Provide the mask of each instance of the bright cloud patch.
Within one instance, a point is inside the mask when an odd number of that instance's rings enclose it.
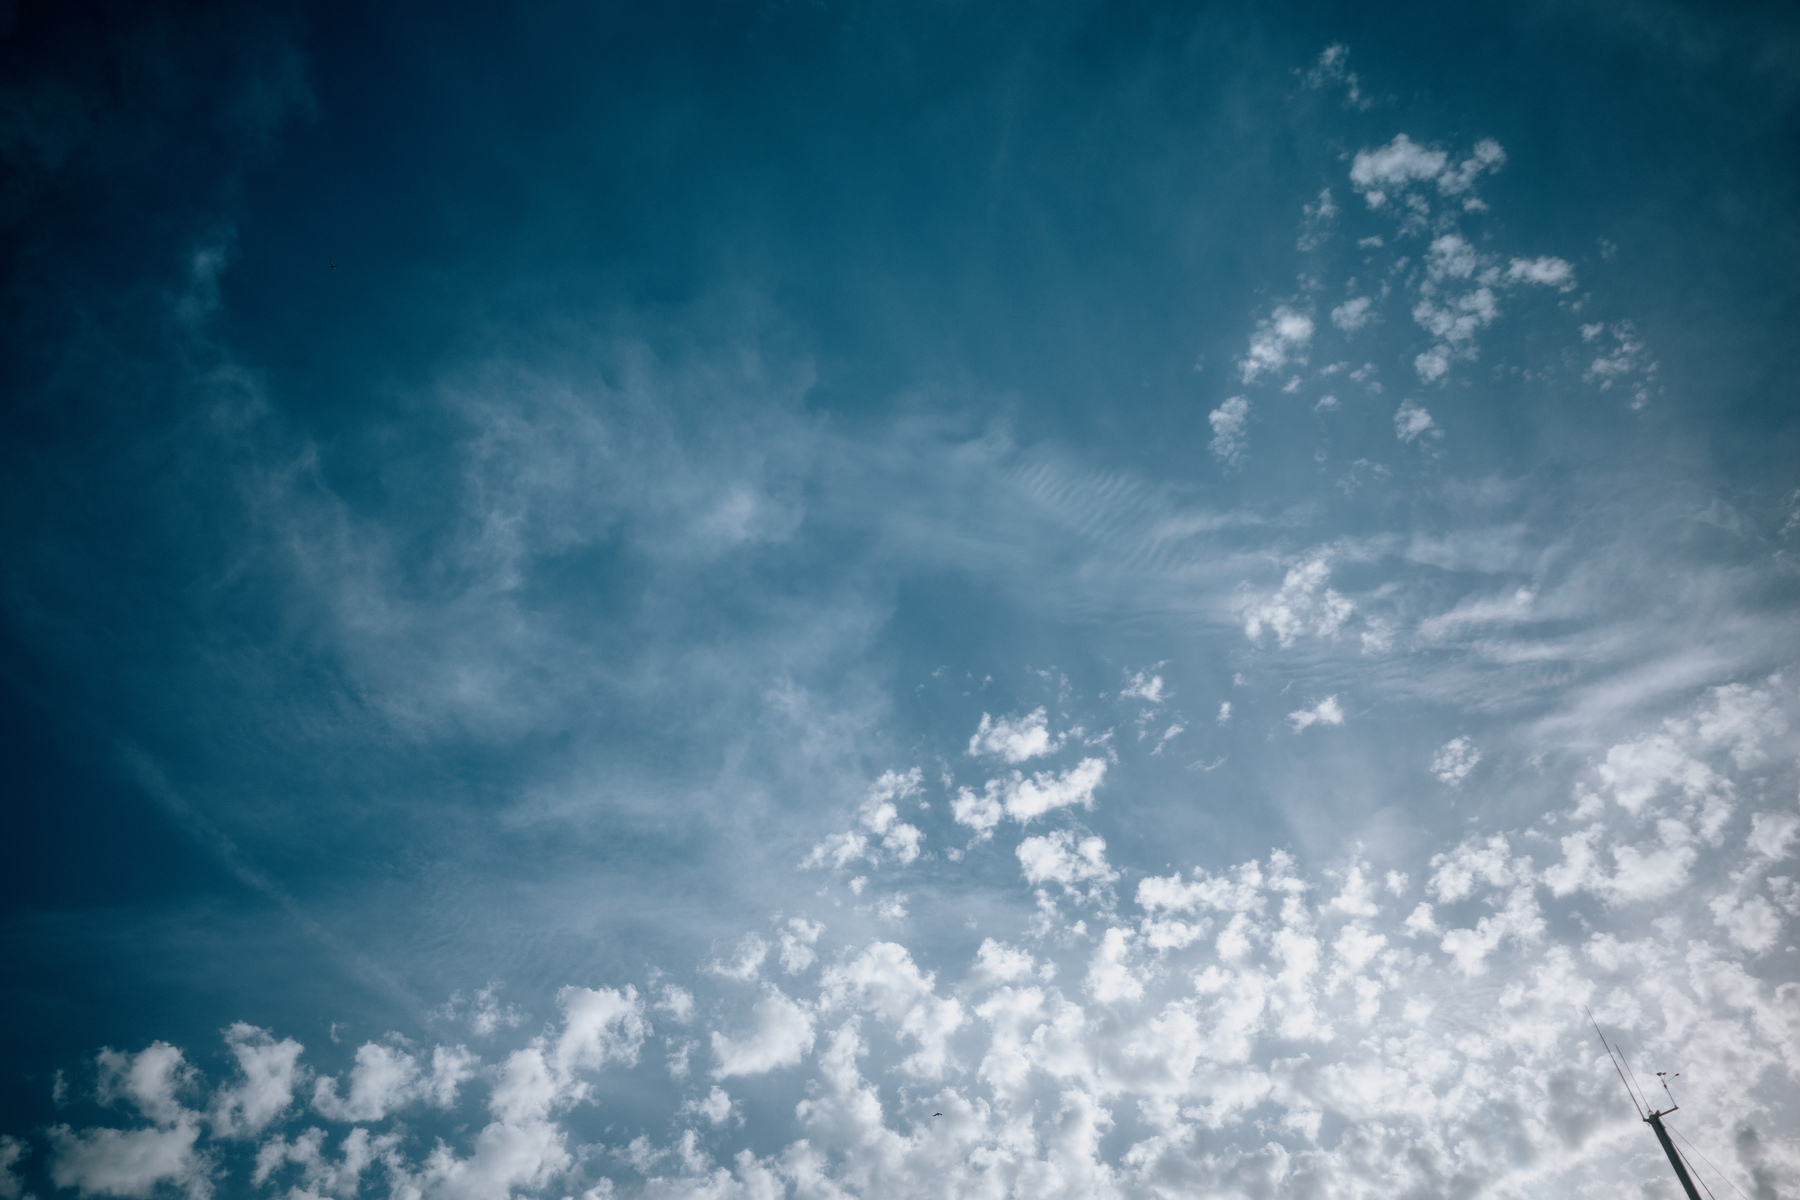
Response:
[[[1250,403],[1242,396],[1230,398],[1209,414],[1209,422],[1213,431],[1213,437],[1210,446],[1212,453],[1223,462],[1234,464],[1241,460],[1244,443],[1244,432]]]
[[[1307,349],[1315,331],[1311,317],[1285,307],[1277,307],[1270,317],[1259,323],[1252,337],[1248,351],[1240,364],[1241,377],[1245,383],[1254,383],[1263,376],[1278,373],[1293,364],[1305,364]]]
[[[1367,296],[1354,297],[1331,309],[1331,320],[1335,326],[1347,333],[1353,333],[1370,324],[1376,318],[1372,308],[1372,299]]]
[[[1321,554],[1289,569],[1280,587],[1270,594],[1246,602],[1241,608],[1246,636],[1252,641],[1258,641],[1266,631],[1273,634],[1281,648],[1291,647],[1300,636],[1335,637],[1356,609],[1353,603],[1328,586],[1330,575],[1329,560]]]
[[[715,1030],[711,1035],[715,1078],[755,1075],[798,1064],[814,1043],[814,1021],[810,1010],[769,985],[754,1007],[751,1028],[739,1036],[732,1036]]]
[[[829,867],[841,869],[863,861],[874,863],[890,860],[903,867],[919,858],[924,835],[916,825],[900,821],[897,803],[917,795],[922,789],[922,771],[915,767],[906,772],[887,771],[871,786],[856,815],[860,828],[838,832],[815,844],[801,864],[803,868]],[[1028,737],[1022,742],[1016,730],[1008,729],[1013,740],[1001,742],[1008,750],[1030,745]],[[976,741],[971,742],[970,753],[976,753]]]
[[[1316,724],[1330,726],[1342,725],[1346,718],[1334,694],[1325,698],[1312,707],[1292,712],[1287,717],[1294,732],[1299,733]]]
[[[1016,850],[1026,880],[1034,885],[1057,883],[1069,890],[1083,884],[1109,884],[1119,877],[1106,861],[1104,840],[1094,835],[1079,839],[1069,831],[1060,830],[1048,835],[1025,838]]]
[[[1026,823],[1053,810],[1076,805],[1086,808],[1092,807],[1094,793],[1105,777],[1108,764],[1105,759],[1090,757],[1062,772],[1039,772],[1028,777],[1016,771],[1005,777],[989,780],[979,794],[964,786],[952,801],[952,812],[955,820],[980,832],[991,831],[1004,817]]]
[[[1396,436],[1402,443],[1410,443],[1423,436],[1440,433],[1429,411],[1409,400],[1404,402],[1395,413],[1394,422]]]
[[[1444,744],[1434,755],[1430,765],[1431,772],[1446,786],[1460,786],[1483,757],[1480,751],[1468,737],[1458,737]]]
[[[1010,764],[1015,764],[1056,752],[1061,746],[1061,739],[1052,737],[1048,731],[1046,710],[1042,706],[1020,717],[994,719],[984,712],[976,733],[970,738],[968,754],[996,757]]]

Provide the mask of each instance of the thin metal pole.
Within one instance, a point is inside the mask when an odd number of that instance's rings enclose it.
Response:
[[[1652,1110],[1645,1119],[1652,1127],[1690,1200],[1701,1200],[1693,1182],[1681,1158],[1667,1133],[1661,1119],[1666,1113]]]

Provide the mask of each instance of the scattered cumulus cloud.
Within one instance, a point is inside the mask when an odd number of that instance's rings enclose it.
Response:
[[[1240,606],[1246,635],[1253,642],[1261,639],[1265,631],[1273,633],[1280,648],[1289,648],[1302,636],[1335,638],[1356,609],[1354,604],[1329,586],[1330,568],[1328,556],[1317,555],[1289,569],[1279,587],[1271,593],[1251,598]]]
[[[1208,415],[1213,433],[1210,448],[1213,454],[1223,462],[1234,465],[1241,461],[1244,444],[1245,427],[1250,404],[1244,396],[1230,397]]]
[[[1026,715],[995,720],[984,712],[976,732],[970,739],[968,750],[969,755],[994,757],[1010,764],[1016,764],[1054,753],[1061,748],[1062,738],[1050,736],[1046,709],[1041,706]]]
[[[1362,93],[1358,75],[1348,68],[1349,48],[1338,42],[1327,47],[1304,76],[1306,86],[1313,89],[1342,88],[1346,107],[1366,111],[1374,102]]]
[[[1047,835],[1028,837],[1021,842],[1016,851],[1026,879],[1031,884],[1055,883],[1072,890],[1083,884],[1110,884],[1120,876],[1106,861],[1104,840],[1092,835],[1079,839],[1068,830],[1058,830]]]
[[[1092,808],[1095,791],[1104,779],[1109,764],[1103,758],[1089,757],[1061,772],[1039,772],[1027,777],[1017,770],[1005,776],[987,781],[980,794],[967,787],[960,788],[951,805],[954,820],[981,833],[988,833],[1004,818],[1010,818],[1023,824],[1056,809],[1072,806]]]
[[[1354,188],[1363,195],[1370,208],[1384,208],[1392,196],[1424,183],[1436,183],[1436,190],[1445,197],[1463,197],[1463,208],[1477,212],[1485,206],[1469,193],[1479,176],[1498,170],[1505,161],[1505,153],[1499,143],[1489,138],[1478,141],[1467,158],[1455,163],[1447,152],[1419,145],[1402,132],[1384,147],[1359,151],[1353,158],[1350,176]]]
[[[1298,710],[1289,714],[1287,718],[1296,734],[1314,725],[1340,726],[1344,724],[1345,716],[1339,704],[1336,695],[1331,695],[1320,701],[1312,708]]]
[[[1314,324],[1311,317],[1284,306],[1278,306],[1270,317],[1258,323],[1245,356],[1240,363],[1240,373],[1244,383],[1253,383],[1266,375],[1278,373],[1290,365],[1305,365],[1307,349],[1314,334]]]
[[[1349,299],[1332,309],[1330,314],[1333,325],[1347,333],[1353,333],[1372,323],[1377,318],[1372,308],[1372,298],[1368,296],[1358,296]]]
[[[1153,706],[1159,706],[1167,700],[1168,693],[1163,677],[1150,671],[1139,671],[1128,674],[1127,684],[1120,692],[1121,699],[1136,699]]]
[[[980,1183],[1009,1192],[1095,1195],[1156,1196],[1169,1178],[1238,1180],[1274,1195],[1325,1176],[1365,1190],[1428,1191],[1445,1177],[1482,1175],[1503,1190],[1602,1191],[1646,1151],[1633,1113],[1617,1114],[1611,1076],[1594,1060],[1585,1009],[1648,1059],[1732,1061],[1734,1070],[1697,1075],[1684,1108],[1755,1116],[1800,1078],[1799,986],[1765,965],[1792,943],[1800,908],[1791,865],[1800,839],[1786,683],[1717,686],[1684,712],[1613,740],[1575,780],[1567,805],[1525,830],[1479,828],[1390,863],[1368,862],[1358,850],[1313,871],[1282,850],[1215,870],[1197,865],[1145,876],[1122,898],[1102,839],[1063,828],[1023,839],[1015,851],[1024,887],[1045,893],[1029,945],[988,935],[969,956],[926,971],[906,944],[877,937],[848,950],[795,995],[764,984],[751,1010],[710,1033],[713,1078],[680,1092],[667,1140],[585,1147],[567,1115],[606,1086],[626,1088],[649,1026],[633,989],[563,989],[560,1021],[491,1069],[491,1094],[457,1102],[488,1114],[452,1143],[410,1151],[399,1110],[330,1136],[293,1111],[276,1110],[256,1151],[252,1186],[346,1196],[373,1172],[408,1195],[496,1200],[516,1193],[750,1196],[886,1188],[908,1193]],[[106,1050],[96,1061],[96,1096],[129,1126],[45,1130],[50,1180],[89,1195],[145,1197],[161,1189],[205,1200],[224,1178],[206,1113],[240,1124],[251,1106],[235,1100],[252,1071],[212,1092],[175,1047],[157,1042],[135,1055]],[[797,1099],[777,1140],[755,1150],[724,1141],[741,1122],[724,1080],[789,1072]],[[1766,1127],[1742,1168],[1788,1187],[1797,1179],[1786,1135]],[[1502,1146],[1482,1137],[1497,1107],[1549,1114]],[[1587,898],[1582,933],[1559,939],[1547,909]],[[1433,771],[1458,771],[1475,756],[1461,737],[1442,747]],[[244,1026],[229,1044],[260,1050],[289,1043]],[[1134,1113],[1129,1138],[1109,1142],[1102,1113]],[[1294,715],[1325,725],[1343,718],[1334,698]],[[1698,1138],[1737,1137],[1735,1118],[1689,1129]],[[0,1140],[0,1167],[16,1171],[26,1144]],[[385,1077],[418,1077],[384,1058]],[[1490,1014],[1472,1037],[1467,1012]],[[1322,1113],[1343,1123],[1328,1137]]]
[[[818,957],[814,948],[825,928],[824,924],[801,917],[788,919],[787,927],[780,936],[779,959],[784,971],[790,975],[807,970]]]
[[[1397,438],[1403,443],[1410,443],[1423,436],[1440,437],[1441,433],[1428,410],[1410,400],[1405,400],[1397,410],[1394,417],[1394,425]]]
[[[1608,392],[1616,386],[1629,392],[1633,409],[1641,408],[1649,402],[1658,367],[1632,323],[1623,321],[1610,325],[1599,323],[1582,326],[1581,333],[1584,341],[1595,345],[1601,351],[1591,362],[1584,374],[1585,381],[1598,385],[1599,391]]]
[[[1482,753],[1467,736],[1459,736],[1444,744],[1434,755],[1429,769],[1443,784],[1453,787],[1460,786],[1482,759]]]
[[[859,827],[833,834],[815,844],[801,863],[803,869],[826,867],[842,869],[860,862],[880,863],[889,860],[902,867],[911,864],[919,858],[925,834],[915,825],[899,820],[898,803],[918,795],[923,789],[922,769],[915,767],[903,772],[888,769],[870,788],[856,814]],[[1000,741],[1015,751],[1030,743],[1016,738],[1008,743],[1003,736]],[[979,732],[969,745],[972,755],[983,735]],[[992,730],[987,714],[983,715],[984,729]]]
[[[714,1061],[713,1076],[718,1079],[762,1074],[781,1068],[797,1065],[814,1045],[814,1019],[809,1007],[790,998],[772,985],[765,985],[764,993],[754,1006],[750,1028],[735,1038],[715,1030],[710,1036]]]
[[[1521,282],[1553,287],[1561,291],[1571,291],[1576,285],[1573,268],[1565,259],[1547,256],[1531,259],[1513,258],[1509,264],[1506,277],[1511,282]]]

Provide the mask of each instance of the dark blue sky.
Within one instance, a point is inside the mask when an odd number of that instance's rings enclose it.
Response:
[[[1701,1068],[1694,1129],[1759,1196],[1794,1188],[1795,1026],[1796,546],[1800,536],[1800,22],[1784,5],[1538,4],[1452,12],[1432,6],[716,3],[498,8],[18,4],[0,15],[0,240],[4,253],[0,730],[11,766],[3,863],[0,1195],[312,1195],[741,1194],[975,1195],[1359,1194],[1407,1147],[1421,1195],[1465,1178],[1584,1194],[1625,1170],[1667,1187],[1600,1077],[1548,1065],[1578,1053],[1582,1002],[1672,1069]],[[1505,1150],[1470,1141],[1481,1113],[1513,1104],[1524,1116]],[[531,1053],[548,1063],[530,1112],[507,1101]],[[1468,1040],[1498,1003],[1516,1018],[1484,1049]],[[614,1006],[591,1043],[576,987]],[[1449,1088],[1433,1054],[1461,1055],[1470,1091]]]

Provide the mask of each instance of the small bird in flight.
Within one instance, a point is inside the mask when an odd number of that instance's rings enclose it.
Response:
[[[932,1114],[934,1118],[936,1117],[940,1117],[943,1115],[940,1111],[936,1113]]]

